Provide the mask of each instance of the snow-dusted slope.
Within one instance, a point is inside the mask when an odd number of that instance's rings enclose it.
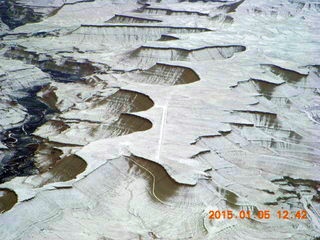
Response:
[[[318,1],[256,0],[234,1],[107,1],[97,0],[64,5],[38,23],[20,26],[3,37],[0,63],[17,62],[13,68],[18,70],[25,65],[27,70],[18,72],[19,76],[26,78],[23,84],[29,84],[28,72],[32,70],[37,77],[33,82],[43,81],[42,72],[50,74],[50,84],[42,88],[36,95],[56,111],[47,120],[32,133],[41,140],[34,157],[39,173],[31,176],[15,178],[1,185],[0,208],[5,211],[0,217],[0,239],[249,239],[306,239],[315,240],[320,237],[320,112],[319,33],[318,23],[320,11]],[[210,210],[232,210],[236,216],[242,210],[251,211],[252,219],[228,219],[212,220],[208,218]],[[7,112],[12,118],[11,125],[23,121],[19,104]],[[293,214],[291,219],[286,220],[276,217],[279,210],[288,210]],[[271,219],[259,219],[257,212],[270,209]],[[306,209],[307,219],[296,219],[294,213]],[[4,75],[2,83],[8,86],[14,86]],[[15,77],[15,84],[20,85],[19,78]]]

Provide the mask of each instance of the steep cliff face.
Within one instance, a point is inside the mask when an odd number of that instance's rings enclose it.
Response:
[[[5,0],[0,2],[0,14],[2,22],[6,24],[11,29],[12,29],[30,22],[36,22],[40,21],[41,17],[41,15],[40,14],[35,12],[32,8],[29,8],[20,4],[19,3],[18,1],[14,0]]]
[[[277,0],[183,1],[172,0],[154,1],[97,1],[46,1],[40,6],[34,1],[18,1],[29,6],[31,13],[41,13],[42,18],[35,23],[17,26],[26,22],[28,10],[12,12],[12,7],[2,10],[12,17],[11,23],[4,23],[15,30],[5,28],[0,51],[1,116],[0,173],[4,183],[0,184],[0,239],[240,239],[304,239],[317,240],[320,236],[320,152],[319,148],[320,112],[319,32],[317,24],[320,12],[318,2]],[[210,219],[211,211],[232,211],[233,216]],[[261,217],[267,210],[272,217]],[[290,213],[288,219],[284,218],[285,210]]]

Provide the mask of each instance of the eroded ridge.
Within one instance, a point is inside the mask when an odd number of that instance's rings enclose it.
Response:
[[[48,137],[48,141],[64,144],[69,144],[77,146],[81,145],[85,145],[93,141],[101,139],[125,135],[140,131],[146,131],[152,127],[152,123],[148,119],[137,116],[130,114],[122,114],[114,120],[109,123],[97,122],[93,122],[82,120],[73,120],[69,122],[66,120],[68,127],[66,130],[59,132],[59,130],[54,130],[59,135],[50,136],[46,131],[53,128],[52,121],[50,121],[43,125],[40,129],[35,132],[35,134],[43,138]],[[87,137],[79,139],[79,135]]]
[[[136,112],[145,111],[151,108],[154,103],[148,96],[134,91],[114,88],[105,88],[104,84],[100,85],[97,83],[92,83],[92,86],[87,85],[87,94],[82,87],[83,83],[75,83],[74,86],[66,85],[67,89],[56,88],[52,87],[43,91],[42,99],[51,99],[45,96],[54,95],[54,105],[61,113],[57,119],[49,121],[37,130],[35,134],[40,137],[49,139],[49,141],[77,145],[83,145],[95,140],[111,137],[126,135],[134,132],[147,130],[151,128],[152,124],[148,119],[130,114]],[[92,88],[102,88],[101,91],[105,91],[105,94],[91,95]],[[68,93],[70,86],[74,92],[67,98],[63,97],[66,90]],[[78,134],[88,137],[82,139],[78,139]],[[74,99],[78,100],[75,105]],[[83,101],[78,99],[83,97]]]
[[[111,112],[115,114],[123,113],[136,112],[145,111],[151,108],[154,104],[150,97],[144,94],[138,92],[121,89],[120,89],[110,96],[106,98],[106,99],[96,103],[98,105],[103,105],[103,106],[106,110]],[[92,106],[96,108],[96,105]]]
[[[152,127],[152,123],[147,119],[127,113],[134,112],[145,111],[152,107],[154,103],[147,95],[132,91],[119,89],[105,89],[110,94],[102,95],[94,95],[88,97],[80,86],[80,89],[85,99],[86,107],[90,107],[90,111],[84,112],[84,108],[78,111],[74,110],[74,101],[68,109],[69,100],[80,97],[79,93],[76,88],[72,87],[74,96],[69,95],[69,99],[63,98],[66,103],[62,102],[60,98],[62,96],[57,87],[52,86],[43,89],[42,99],[49,102],[52,105],[60,112],[62,119],[53,119],[48,121],[33,134],[44,139],[43,143],[38,147],[35,157],[36,164],[41,174],[28,178],[34,187],[41,187],[51,183],[68,181],[74,179],[86,169],[87,163],[82,159],[72,154],[68,154],[69,151],[83,145],[99,139],[107,138],[125,135],[135,132],[148,130]],[[88,90],[93,87],[99,87],[96,82],[89,81]],[[64,85],[70,87],[70,84],[60,83],[55,83],[58,85]],[[84,83],[74,83],[75,87],[77,85],[82,86]],[[79,106],[84,102],[78,101]],[[94,118],[95,114],[101,118]],[[78,136],[87,136],[82,139]],[[106,113],[101,116],[101,111]],[[62,89],[68,92],[69,89]],[[101,88],[105,88],[103,83]]]
[[[72,83],[55,83],[41,90],[39,97],[58,111],[57,118],[48,121],[36,130],[34,134],[43,139],[43,143],[38,147],[35,157],[36,164],[41,173],[38,177],[32,178],[32,182],[37,182],[36,186],[40,187],[53,182],[70,180],[82,172],[85,168],[84,164],[79,159],[72,157],[63,157],[68,155],[69,151],[96,140],[121,136],[140,131],[146,131],[152,127],[152,123],[148,119],[130,114],[131,113],[145,111],[151,108],[154,104],[150,97],[144,94],[138,92],[116,88],[108,88],[103,81],[95,79],[89,79],[84,82]],[[61,172],[61,168],[69,168],[70,174]],[[100,89],[100,94],[96,94],[92,89]],[[71,169],[77,164],[82,168],[74,168],[74,174]],[[70,92],[66,98],[65,92]],[[83,139],[78,137],[83,135]]]
[[[183,186],[174,181],[168,174],[164,168],[160,164],[152,162],[152,161],[141,158],[134,156],[124,158],[129,162],[129,167],[128,171],[131,174],[138,174],[145,177],[149,184],[149,188],[150,192],[155,199],[156,200],[162,202],[168,202],[170,198],[175,196],[179,188],[183,188]]]
[[[259,101],[261,105],[275,104],[276,108],[274,109],[281,109],[281,111],[273,111],[270,109],[264,112],[258,111],[237,111],[233,113],[249,120],[253,125],[241,126],[242,131],[248,136],[252,134],[252,143],[257,144],[265,144],[274,148],[283,146],[293,148],[292,143],[300,143],[304,141],[306,136],[298,129],[294,131],[293,124],[289,125],[285,115],[283,115],[282,111],[287,111],[288,109],[297,107],[297,102],[292,102],[292,93],[286,90],[291,88],[285,83],[275,83],[260,79],[249,79],[249,80],[238,82],[237,86],[233,88],[241,91],[245,91],[253,94],[257,92],[260,95],[254,95]],[[264,132],[264,137],[260,140],[253,136],[257,134],[261,135],[260,131]],[[308,151],[306,147],[304,151]],[[295,90],[293,93],[296,94]],[[282,143],[281,141],[286,141]]]
[[[206,187],[210,187],[210,181],[205,181],[201,182],[198,186],[191,186],[179,183],[178,183],[173,179],[171,177],[163,166],[150,160],[135,156],[123,157],[128,163],[128,168],[127,172],[131,175],[137,175],[144,178],[148,183],[148,189],[154,201],[173,206],[186,207],[188,206],[196,208],[202,206],[201,199],[206,199],[214,201],[217,196],[225,196],[225,192],[229,192],[228,190],[219,188],[220,187],[216,186],[209,192],[205,192]],[[201,220],[199,219],[195,218],[196,221]],[[230,196],[233,193],[229,193]]]
[[[16,1],[9,0],[7,1],[3,1],[0,6],[1,21],[2,21],[12,29],[25,24],[29,22],[39,22],[41,19],[41,14],[36,12],[31,8],[27,6],[21,6],[21,4],[17,3],[16,2]]]
[[[7,52],[6,50],[5,56],[12,59],[17,59],[29,64],[33,64],[37,66],[42,70],[49,73],[56,80],[67,81],[71,81],[78,80],[83,77],[101,71],[101,67],[99,67],[93,63],[87,60],[78,61],[70,57],[64,57],[56,59],[52,56],[35,52],[29,51],[21,46],[11,46]]]
[[[246,50],[246,46],[236,45],[231,46],[211,46],[193,49],[175,48],[165,48],[157,47],[143,46],[137,49],[130,54],[130,66],[138,63],[138,67],[144,67],[152,65],[158,62],[179,61],[196,61],[217,60],[226,59],[234,56],[235,52],[236,53],[242,52]]]
[[[236,9],[246,0],[243,0],[239,1],[228,4],[223,5],[218,7],[219,10],[223,10],[227,13],[231,13],[236,11]]]
[[[106,88],[106,85],[102,82],[101,83],[87,81],[87,85],[80,83],[73,85],[73,91],[67,98],[62,96],[68,91],[70,85],[58,84],[52,84],[52,85],[42,89],[39,96],[44,102],[61,112],[69,112],[67,111],[77,112],[80,114],[86,109],[89,111],[93,112],[98,109],[100,110],[100,117],[92,120],[92,121],[96,121],[99,119],[106,119],[114,114],[116,115],[124,112],[128,113],[133,112],[145,111],[152,107],[154,103],[150,97],[142,93],[134,91],[116,88]],[[81,107],[81,110],[72,109],[73,99],[77,98],[80,100],[75,103]],[[96,88],[106,92],[104,94],[97,94],[90,92]],[[62,89],[65,85],[66,89]],[[90,121],[90,118],[86,119]]]
[[[261,66],[266,68],[275,75],[283,79],[287,82],[293,84],[297,83],[307,77],[307,74],[303,74],[296,71],[280,67],[275,65],[269,64],[262,64]]]
[[[157,23],[162,22],[161,20],[148,18],[141,17],[135,16],[130,16],[118,14],[115,15],[115,16],[105,22],[108,23]]]
[[[158,41],[167,41],[178,40],[179,38],[178,37],[166,34],[162,34],[160,38],[159,37]]]
[[[151,84],[168,85],[172,85],[187,84],[198,81],[200,80],[199,76],[191,69],[186,67],[172,65],[164,64],[157,63],[157,64],[148,69],[144,71],[141,71],[137,73],[133,73],[129,76],[133,81],[146,83]]]
[[[74,71],[81,82],[54,82],[40,91],[37,96],[57,111],[33,134],[44,140],[36,150],[37,175],[17,178],[3,184],[1,189],[12,189],[19,195],[20,205],[0,216],[0,226],[12,223],[5,231],[0,231],[0,239],[53,239],[57,238],[94,239],[248,239],[269,239],[271,232],[274,239],[319,239],[319,154],[319,67],[317,62],[317,4],[299,1],[196,1],[125,1],[108,3],[97,0],[80,4],[68,4],[55,15],[37,24],[23,26],[18,30],[25,33],[4,37],[0,55],[9,47],[21,46],[24,51],[37,55],[32,65],[41,66],[41,59],[50,61],[43,70],[51,69],[67,75]],[[236,217],[242,211],[251,211],[251,219],[229,219],[209,220],[209,210],[232,210]],[[293,211],[307,210],[307,219],[286,220],[275,217],[276,212],[285,209]],[[17,113],[10,112],[17,123],[23,111],[7,98],[0,105],[12,106]],[[271,219],[257,219],[257,211],[270,210]],[[105,64],[103,68],[81,72],[87,67],[78,63],[89,63],[95,66]],[[27,62],[29,57],[17,51],[17,59]],[[8,134],[7,139],[11,145],[16,141],[15,134]],[[16,71],[18,79],[24,79],[25,71]],[[45,32],[58,28],[55,35],[50,36]],[[0,72],[1,80],[7,76]],[[20,221],[10,221],[18,216]],[[65,61],[67,70],[62,69]]]
[[[113,123],[107,128],[110,133],[110,137],[116,136],[120,136],[140,131],[145,131],[151,128],[152,126],[152,122],[148,119],[137,116],[130,114],[123,114],[125,113],[121,114],[117,121]]]
[[[81,27],[70,33],[69,37],[76,39],[80,38],[82,42],[91,41],[106,41],[110,45],[114,45],[116,46],[123,45],[127,46],[141,44],[145,42],[159,39],[162,34],[177,34],[196,33],[209,31],[211,30],[206,28],[188,27],[160,26],[150,25],[139,25],[129,24],[131,25],[119,24],[107,25],[81,25]]]
[[[210,18],[214,21],[219,22],[220,22],[224,24],[232,24],[234,21],[233,17],[225,14],[219,13],[221,14],[218,14]]]
[[[87,165],[86,161],[85,161],[81,158],[75,155],[72,154],[58,159],[55,163],[51,164],[48,170],[38,175],[30,177],[32,180],[32,184],[36,187],[41,187],[45,185],[50,183],[61,182],[65,182],[74,179],[86,169]]]
[[[189,16],[209,16],[209,14],[207,13],[205,13],[194,11],[176,10],[163,8],[150,7],[146,7],[139,10],[137,11],[145,14],[160,15],[176,15],[180,16],[184,15]]]
[[[243,81],[238,82],[237,86],[233,86],[233,88],[238,87],[236,88],[240,88],[245,91],[256,91],[265,97],[266,99],[271,100],[273,95],[274,92],[275,94],[276,88],[281,84],[278,84],[270,82],[260,79],[255,79],[251,78],[251,79]]]

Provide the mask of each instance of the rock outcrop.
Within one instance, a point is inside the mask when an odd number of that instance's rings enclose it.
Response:
[[[0,116],[1,132],[0,157],[2,180],[0,192],[0,239],[233,239],[319,239],[320,235],[320,109],[319,38],[318,21],[320,12],[318,3],[300,0],[271,0],[183,1],[173,0],[151,1],[47,1],[40,7],[33,3],[6,0],[6,4],[18,4],[17,16],[10,14],[13,7],[0,9],[7,14],[0,24],[2,42],[0,50],[0,81],[1,85]],[[209,220],[210,210],[233,210],[234,217]],[[290,219],[279,219],[277,212],[286,210],[291,213]],[[258,211],[270,210],[271,219],[260,219]],[[250,211],[251,219],[237,217],[241,213]],[[23,14],[18,11],[23,4],[28,5]],[[301,211],[306,218],[294,214]]]

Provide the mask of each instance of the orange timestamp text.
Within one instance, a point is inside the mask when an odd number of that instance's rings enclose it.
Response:
[[[210,210],[209,213],[208,217],[210,220],[219,219],[269,219],[273,217],[274,216],[278,218],[279,219],[287,220],[294,219],[307,219],[307,211],[305,210],[291,211],[293,212],[286,210],[278,210],[277,212],[273,213],[272,214],[270,210],[260,210],[253,212],[249,210],[243,210],[235,212],[236,211],[230,210]]]

